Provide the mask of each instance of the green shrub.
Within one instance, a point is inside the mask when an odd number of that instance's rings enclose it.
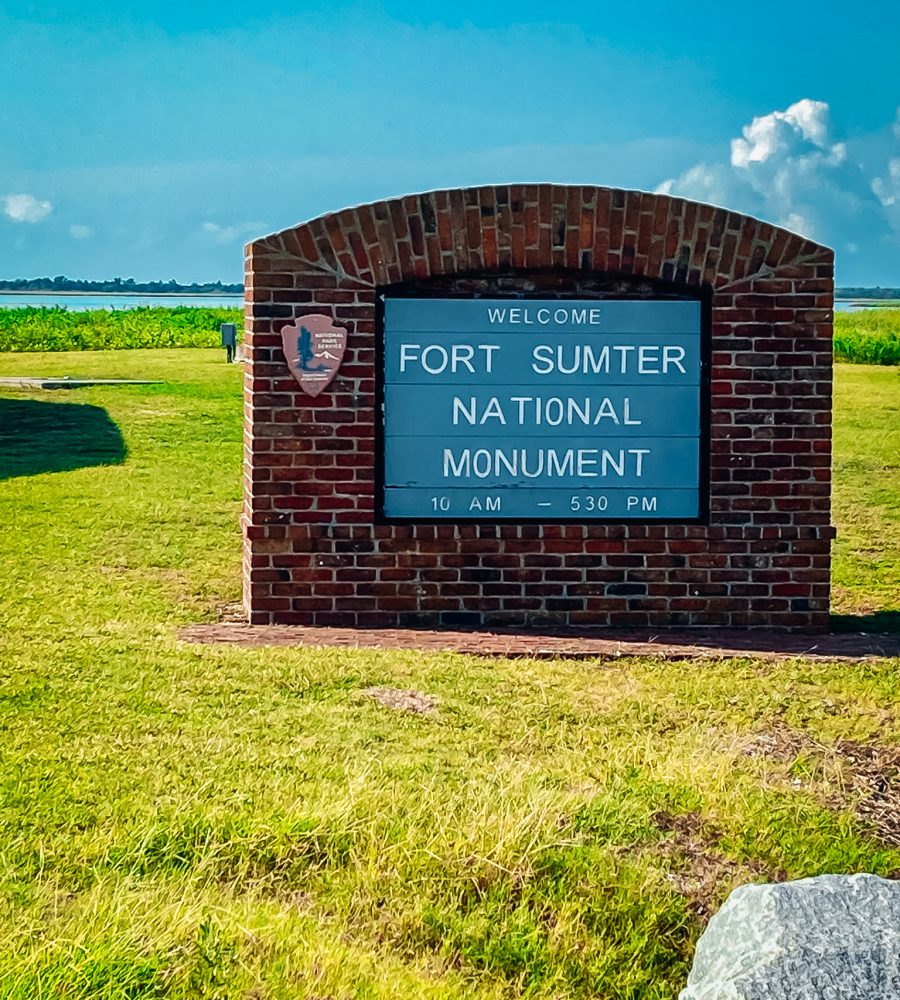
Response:
[[[241,329],[243,321],[241,308],[190,307],[186,306],[162,307],[155,306],[113,310],[70,311],[64,307],[30,307],[0,310],[0,352],[16,352],[132,349],[136,348],[215,347],[220,345],[220,323],[233,322]]]
[[[835,314],[834,345],[835,359],[848,362],[887,365],[900,365],[900,309],[873,308],[854,312],[839,312]]]
[[[154,307],[113,310],[70,311],[64,307],[30,307],[0,310],[0,352],[99,350],[168,347],[217,347],[220,343],[219,325],[224,322],[233,322],[241,329],[243,321],[241,308],[183,307]],[[890,365],[900,365],[900,309],[873,308],[854,312],[840,312],[835,315],[834,348],[836,360],[860,363]]]

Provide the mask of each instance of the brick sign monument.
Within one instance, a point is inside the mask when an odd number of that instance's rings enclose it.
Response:
[[[825,631],[829,607],[833,252],[800,236],[733,212],[662,195],[583,186],[513,185],[432,192],[340,211],[248,244],[246,263],[246,500],[243,518],[245,605],[251,624],[480,626],[759,626]]]

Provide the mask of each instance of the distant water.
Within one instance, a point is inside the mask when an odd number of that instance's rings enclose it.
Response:
[[[193,295],[187,294],[153,295],[149,294],[119,295],[80,293],[50,293],[20,292],[12,293],[0,292],[0,308],[47,307],[59,306],[75,311],[98,309],[128,309],[140,306],[170,306],[243,307],[243,296],[239,294],[229,295]],[[871,308],[900,308],[900,302],[885,300],[837,300],[835,304],[835,311],[854,311]]]
[[[244,306],[242,294],[228,295],[209,295],[173,294],[155,295],[149,294],[55,293],[18,292],[12,293],[0,292],[0,308],[41,307],[61,306],[73,311],[101,309],[128,309],[140,306],[198,306],[211,308]]]
[[[863,309],[884,308],[890,308],[895,309],[900,308],[900,301],[883,299],[881,300],[835,300],[835,311],[848,312],[855,312]]]

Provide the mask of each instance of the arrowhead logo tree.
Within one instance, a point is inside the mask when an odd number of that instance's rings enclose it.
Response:
[[[346,349],[347,341],[347,329],[335,325],[331,317],[322,313],[299,317],[294,323],[284,326],[281,331],[284,354],[288,366],[304,391],[311,396],[317,396],[331,383],[338,371]]]

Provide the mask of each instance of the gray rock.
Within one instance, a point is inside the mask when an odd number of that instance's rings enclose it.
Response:
[[[865,874],[849,876],[827,875],[787,883],[742,886],[731,894],[699,940],[687,986],[678,1000],[900,1000],[900,883]]]

